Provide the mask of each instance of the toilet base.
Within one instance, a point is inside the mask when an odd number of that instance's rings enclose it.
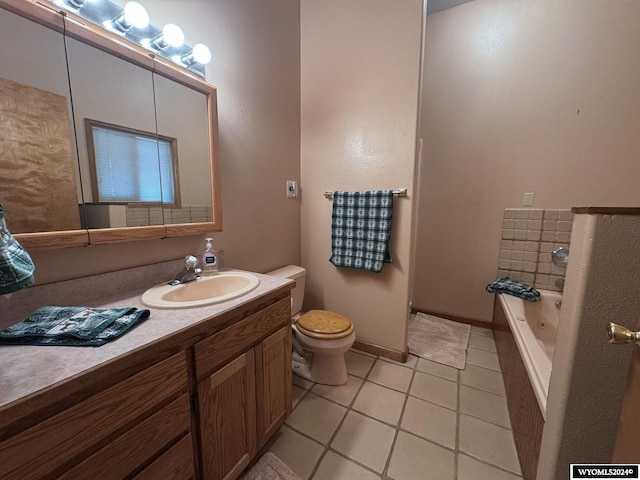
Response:
[[[316,383],[333,386],[342,385],[346,383],[348,379],[347,371],[343,353],[331,355],[315,353],[308,359],[294,353],[292,360],[292,369],[293,373],[303,378]]]
[[[305,362],[301,362],[294,359],[292,361],[292,370],[293,374],[310,381],[315,381],[311,377],[311,370],[309,364]]]

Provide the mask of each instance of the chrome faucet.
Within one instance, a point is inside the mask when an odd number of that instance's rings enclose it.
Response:
[[[559,247],[554,249],[552,253],[552,262],[559,267],[566,268],[568,264],[569,252],[569,247]]]
[[[189,255],[185,257],[185,266],[176,276],[169,284],[174,286],[194,281],[201,277],[202,269],[197,267],[198,260],[193,255]]]

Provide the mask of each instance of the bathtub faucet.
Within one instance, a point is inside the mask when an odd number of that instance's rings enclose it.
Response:
[[[556,300],[554,303],[555,307],[559,310],[561,309],[562,304],[562,300]]]

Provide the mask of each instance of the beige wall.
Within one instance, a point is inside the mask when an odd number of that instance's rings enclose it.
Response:
[[[206,68],[207,80],[218,88],[220,146],[218,154],[221,175],[224,233],[214,235],[214,246],[225,250],[225,265],[262,272],[286,264],[300,262],[300,199],[285,199],[285,180],[299,180],[300,164],[299,88],[300,82],[299,2],[292,0],[218,0],[205,2],[193,0],[146,0],[144,4],[150,13],[152,24],[161,26],[170,21],[179,24],[185,32],[187,44],[203,42],[211,48],[213,60]],[[36,277],[38,284],[183,257],[204,248],[203,236],[136,242],[125,244],[31,252],[36,264]]]
[[[598,0],[478,0],[427,17],[422,127],[419,136],[424,139],[413,306],[457,315],[490,321],[492,298],[483,289],[496,276],[503,209],[521,206],[524,192],[535,192],[535,208],[566,208],[583,205],[637,206],[640,171],[638,166],[640,111],[640,62],[637,55],[640,44],[640,2],[619,0],[605,2]]]
[[[408,198],[396,198],[394,204],[391,250],[394,262],[385,266],[380,274],[353,269],[337,268],[328,262],[331,252],[331,201],[322,196],[325,190],[372,190],[413,186],[414,158],[419,79],[422,0],[324,0],[301,0],[301,110],[302,264],[308,271],[305,308],[323,308],[344,314],[355,323],[357,339],[397,350],[404,350],[410,278],[410,255],[413,191]]]

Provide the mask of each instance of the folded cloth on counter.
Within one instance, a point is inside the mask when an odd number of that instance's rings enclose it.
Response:
[[[37,310],[25,320],[0,331],[0,345],[50,345],[73,346],[100,346],[122,335],[138,323],[150,317],[150,310],[138,310],[130,307],[112,308],[67,307],[43,306]]]
[[[35,267],[29,255],[8,230],[5,219],[4,209],[0,203],[0,294],[8,294],[29,286],[34,283],[34,273]]]
[[[518,281],[513,280],[508,277],[501,277],[486,286],[486,291],[492,293],[503,293],[518,297],[531,302],[535,302],[540,301],[540,293],[536,289],[529,285]]]
[[[391,189],[382,191],[348,192],[334,192],[333,197],[332,224],[332,255],[329,261],[337,267],[359,268],[375,272],[380,272],[384,264],[392,261],[389,248],[393,202],[393,193]]]

